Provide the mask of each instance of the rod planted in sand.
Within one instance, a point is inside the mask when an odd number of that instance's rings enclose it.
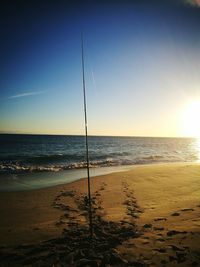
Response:
[[[81,37],[81,43],[82,61],[82,75],[83,89],[84,105],[84,109],[85,127],[85,135],[86,153],[86,158],[87,172],[88,190],[88,207],[89,223],[90,235],[92,238],[93,234],[93,230],[92,213],[91,197],[90,182],[90,178],[89,161],[89,157],[88,142],[88,138],[87,119],[87,110],[86,95],[85,76],[84,56],[84,51],[83,38],[83,34]]]

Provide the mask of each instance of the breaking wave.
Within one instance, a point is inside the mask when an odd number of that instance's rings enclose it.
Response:
[[[66,170],[81,169],[86,167],[85,156],[85,141],[84,136],[60,136],[26,135],[0,135],[0,173],[14,173],[55,172]],[[89,136],[89,146],[90,168],[143,164],[147,164],[167,162],[175,162],[200,161],[200,147],[197,139],[176,138],[125,137],[101,137]]]
[[[86,168],[87,166],[85,161],[81,161],[77,162],[56,164],[56,163],[52,164],[52,163],[35,165],[27,163],[27,160],[26,162],[4,163],[0,164],[0,173],[11,173],[15,174],[19,173],[40,172],[56,172],[64,170],[81,169]],[[127,165],[146,164],[162,162],[167,162],[170,160],[165,159],[164,160],[162,156],[151,156],[147,157],[131,159],[116,159],[112,158],[101,160],[90,161],[90,168],[105,167],[122,166]]]

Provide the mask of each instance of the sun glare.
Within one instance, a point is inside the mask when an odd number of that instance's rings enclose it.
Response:
[[[185,136],[186,135],[191,137],[195,137],[200,138],[200,122],[199,124],[200,116],[200,100],[196,101],[194,101],[189,104],[184,113],[183,118],[183,124]]]
[[[196,142],[196,150],[197,152],[198,162],[200,162],[200,138],[198,138]]]

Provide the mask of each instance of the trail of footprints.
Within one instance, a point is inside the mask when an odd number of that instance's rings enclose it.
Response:
[[[87,196],[83,194],[78,195],[74,191],[66,192],[61,192],[55,199],[53,203],[53,207],[62,210],[64,214],[57,223],[57,227],[68,225],[70,229],[63,228],[63,235],[68,238],[72,235],[73,237],[71,243],[72,248],[75,247],[81,247],[82,242],[85,248],[87,248],[84,253],[81,252],[77,257],[76,262],[83,261],[82,257],[87,255],[89,267],[91,259],[95,265],[96,258],[101,257],[98,261],[102,262],[99,266],[107,266],[107,264],[114,264],[114,266],[136,266],[141,267],[146,266],[141,262],[129,262],[120,256],[115,248],[129,238],[136,238],[140,235],[135,224],[130,221],[122,221],[118,223],[110,221],[106,221],[103,219],[104,211],[102,204],[101,192],[106,189],[107,184],[103,183],[97,191],[93,193],[91,201],[92,203],[92,214],[94,238],[93,240],[94,244],[92,255],[87,254],[91,249],[88,245],[88,233],[76,218],[81,216],[85,218],[85,222],[89,221],[88,214],[88,209],[89,205]],[[124,184],[124,191],[126,198],[127,214],[136,219],[136,212],[139,213],[140,211],[136,201],[132,194],[132,192],[128,190],[128,185]],[[63,204],[63,197],[67,198],[71,198],[75,201],[73,207],[65,204]],[[92,258],[94,257],[95,259],[95,263]],[[73,266],[79,266],[79,264],[75,265]]]
[[[68,225],[69,226],[76,225],[81,222],[82,223],[86,223],[88,220],[88,200],[86,195],[82,194],[78,194],[74,191],[61,191],[55,198],[52,204],[53,207],[64,212],[60,217],[58,221],[56,222],[56,226],[64,226]],[[122,190],[125,195],[125,200],[123,204],[126,208],[126,214],[132,219],[136,219],[141,215],[142,211],[138,204],[136,199],[134,196],[134,191],[129,189],[129,185],[126,181],[122,181]],[[99,189],[93,194],[91,199],[92,209],[92,213],[95,220],[103,216],[105,212],[103,209],[102,205],[101,192],[105,190],[107,185],[106,183],[102,183]],[[67,204],[65,203],[71,203],[71,206]]]
[[[158,257],[162,266],[167,266],[171,264],[175,264],[173,266],[184,264],[184,266],[199,266],[200,253],[189,247],[188,246],[186,239],[189,240],[198,239],[198,234],[200,238],[200,233],[195,235],[193,232],[180,230],[171,229],[166,226],[165,222],[168,221],[174,217],[178,216],[183,217],[184,221],[184,215],[189,212],[194,212],[199,206],[198,204],[196,207],[192,207],[185,208],[172,212],[169,217],[158,217],[154,218],[153,222],[143,225],[144,230],[144,234],[143,239],[148,240],[142,243],[148,246],[151,241],[154,245],[153,251],[157,252],[157,256],[155,253],[154,257]],[[153,258],[151,258],[149,262],[153,262]],[[148,235],[148,233],[152,233],[154,235]]]
[[[89,205],[87,196],[84,194],[79,194],[78,196],[77,192],[73,191],[61,191],[55,198],[52,204],[53,208],[61,210],[64,214],[61,215],[59,219],[56,223],[56,226],[68,226],[70,227],[78,225],[80,223],[86,223],[88,220],[88,211]],[[93,194],[91,199],[92,213],[94,219],[100,218],[103,214],[104,213],[103,209],[101,205],[102,204],[101,195],[101,191],[105,190],[106,186],[106,183],[102,183],[101,187]],[[71,203],[71,206],[67,204],[64,203]]]
[[[131,261],[124,258],[118,253],[116,247],[131,238],[141,237],[141,233],[138,232],[135,221],[142,212],[134,196],[134,191],[130,190],[128,184],[125,180],[122,184],[122,189],[125,196],[125,200],[123,204],[126,208],[126,214],[129,219],[117,223],[103,220],[103,215],[104,211],[102,207],[101,193],[105,190],[107,185],[103,183],[98,190],[94,193],[92,199],[93,228],[95,236],[92,241],[88,238],[88,230],[85,224],[88,220],[88,200],[86,195],[82,194],[78,194],[74,191],[61,191],[55,198],[52,205],[55,209],[59,209],[63,213],[56,223],[57,228],[63,226],[63,233],[59,238],[52,239],[33,245],[22,245],[17,247],[12,250],[5,250],[1,252],[0,260],[4,266],[25,266],[43,267],[56,266],[54,267],[67,266],[132,266],[143,267],[148,266],[143,261],[144,257],[141,257],[142,262],[135,259]],[[193,260],[189,266],[198,266],[200,256],[200,252],[191,252],[188,247],[180,246],[171,243],[169,245],[155,247],[155,252],[161,255],[165,254],[170,256],[168,259],[161,259],[161,266],[167,266],[168,262],[176,262],[180,265],[186,261],[187,257],[192,257]],[[173,241],[173,236],[180,235],[184,233],[174,230],[168,231],[165,236],[159,233],[165,228],[163,226],[162,229],[158,229],[158,240],[163,241],[168,238],[172,238],[171,242]],[[174,212],[171,216],[181,216],[181,212],[192,212],[194,208]],[[161,217],[154,220],[155,224],[164,222],[168,219]],[[147,231],[151,231],[152,225],[148,224],[143,229],[143,234]],[[66,225],[71,226],[67,229]],[[6,264],[9,260],[10,265]],[[142,236],[146,238],[149,236]],[[173,254],[169,250],[174,252]]]
[[[104,182],[97,191],[93,193],[92,200],[91,198],[92,203],[93,225],[95,236],[100,236],[106,240],[112,237],[109,246],[114,246],[119,242],[118,238],[123,241],[132,237],[136,238],[142,235],[138,233],[135,225],[135,221],[143,211],[139,206],[135,197],[134,196],[134,191],[129,189],[129,185],[126,181],[122,181],[122,191],[125,196],[125,200],[123,203],[126,209],[126,214],[129,219],[127,217],[118,224],[104,221],[103,218],[104,210],[102,206],[101,193],[105,190],[107,185]],[[143,227],[143,237],[148,247],[149,242],[154,242],[154,247],[153,251],[160,257],[160,262],[161,266],[167,266],[170,262],[180,264],[186,262],[190,262],[193,266],[197,266],[196,263],[199,256],[193,253],[188,247],[184,245],[184,239],[185,235],[193,235],[185,231],[182,231],[166,229],[163,223],[169,219],[165,217],[156,217],[154,220],[155,225],[149,224],[145,224]],[[77,216],[84,218],[86,223],[88,220],[88,200],[86,195],[82,194],[78,196],[76,192],[71,191],[69,192],[61,192],[55,199],[53,204],[54,208],[58,208],[64,212],[57,224],[57,226],[65,226],[66,224],[72,228],[80,226]],[[197,208],[185,208],[180,210],[174,211],[171,215],[172,217],[177,216],[181,216],[188,212],[192,212]],[[63,197],[75,199],[73,207],[62,203]],[[151,241],[146,233],[150,232],[154,229],[156,236]],[[179,243],[174,243],[174,237]],[[105,241],[105,247],[108,245]],[[196,206],[200,208],[200,205]],[[154,259],[150,259],[151,262]],[[123,264],[124,267],[127,264]]]
[[[154,262],[153,258],[159,257],[158,258],[160,262],[160,266],[167,266],[171,264],[175,264],[181,265],[182,263],[190,265],[187,266],[199,266],[198,264],[200,257],[200,253],[196,251],[189,248],[185,242],[186,234],[189,238],[193,239],[193,234],[192,232],[169,229],[165,228],[165,222],[169,220],[174,217],[179,216],[184,218],[184,215],[189,212],[194,212],[198,208],[200,208],[200,204],[195,207],[188,207],[172,212],[169,218],[163,217],[155,217],[152,223],[148,223],[144,225],[142,230],[143,234],[141,235],[143,240],[143,244],[149,246],[150,242],[154,243],[153,244],[153,251],[152,256],[148,259],[147,255],[147,261],[145,260],[146,256],[141,254],[141,258],[148,264]],[[127,215],[133,219],[137,219],[143,211],[139,206],[135,197],[134,196],[134,191],[129,189],[129,184],[125,181],[123,181],[122,184],[123,191],[126,197],[126,199],[123,204],[126,206]],[[137,246],[137,239],[134,240],[134,246]],[[150,236],[155,232],[155,236]]]
[[[119,223],[115,223],[110,221],[105,221],[103,218],[105,211],[102,206],[102,196],[101,192],[106,191],[107,183],[102,183],[98,190],[93,193],[91,198],[93,227],[94,232],[96,236],[102,235],[106,235],[111,234],[115,235],[115,239],[119,233],[119,238],[125,238],[125,239],[133,237],[134,239],[140,235],[135,224],[135,219],[137,219],[142,211],[138,205],[132,190],[129,190],[129,186],[126,182],[122,182],[122,189],[125,196],[125,200],[123,204],[126,208],[126,215],[128,215],[129,219],[122,219]],[[57,195],[52,204],[53,207],[60,210],[64,212],[56,223],[56,227],[62,227],[64,233],[66,231],[65,227],[76,228],[82,224],[87,226],[89,221],[88,215],[88,211],[89,205],[87,196],[83,194],[78,194],[74,191],[70,191],[66,192],[62,192],[58,195]],[[73,203],[73,207],[62,203],[65,201],[70,198],[70,203]]]
[[[61,191],[59,195],[57,195],[52,204],[52,206],[56,209],[63,211],[63,213],[60,217],[58,221],[56,222],[56,226],[66,225],[71,226],[73,220],[73,224],[79,223],[78,222],[76,218],[79,212],[74,202],[72,207],[66,204],[64,204],[66,201],[70,199],[70,201],[75,196],[75,192],[73,191]]]
[[[142,213],[142,209],[139,206],[135,197],[134,196],[134,191],[129,189],[129,187],[128,183],[124,181],[122,184],[123,191],[125,195],[126,199],[123,204],[126,206],[126,212],[128,216],[135,219],[139,218],[140,214]]]
[[[69,191],[65,192],[62,192],[58,195],[56,197],[52,205],[55,208],[63,211],[64,213],[60,218],[58,222],[56,222],[56,226],[74,226],[81,222],[85,223],[89,220],[88,215],[88,200],[86,195],[82,194],[78,195],[76,191]],[[126,214],[130,218],[121,221],[122,224],[131,225],[133,224],[133,220],[137,219],[143,211],[139,206],[135,197],[134,196],[134,191],[130,189],[128,184],[125,180],[122,183],[122,191],[125,195],[125,200],[122,204],[126,206]],[[105,212],[102,206],[102,202],[101,193],[102,191],[106,190],[107,184],[103,182],[99,189],[93,193],[91,200],[93,221],[97,221],[100,223]],[[65,202],[70,198],[74,200],[70,202],[73,203],[73,207],[62,203]]]

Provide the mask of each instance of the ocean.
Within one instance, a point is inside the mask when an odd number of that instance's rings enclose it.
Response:
[[[26,190],[44,187],[72,181],[86,176],[85,167],[86,167],[85,158],[85,136],[79,136],[43,135],[2,134],[0,136],[0,191],[7,191]],[[175,138],[129,137],[111,137],[89,136],[89,153],[91,172],[91,176],[122,170],[134,165],[173,162],[196,162],[200,160],[200,140],[193,138]]]

